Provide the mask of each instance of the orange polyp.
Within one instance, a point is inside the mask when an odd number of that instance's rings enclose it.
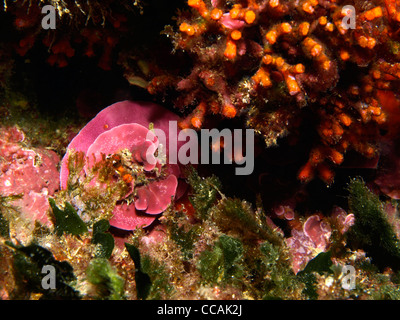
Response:
[[[194,116],[191,120],[191,123],[193,127],[198,129],[201,128],[202,124],[202,122],[200,118],[195,116],[195,118]]]
[[[131,183],[133,181],[133,177],[129,174],[124,174],[122,178],[125,183]]]
[[[349,53],[347,52],[349,51],[341,50],[340,55],[340,56],[343,61],[347,61],[350,57]]]
[[[274,8],[280,5],[278,4],[280,3],[279,0],[270,0],[269,5],[270,7]]]
[[[369,109],[374,116],[378,116],[381,115],[382,111],[380,107],[371,107],[373,106],[369,107]]]
[[[327,23],[327,17],[325,16],[321,16],[318,21],[319,21],[319,24],[322,25],[326,25]]]
[[[299,172],[298,175],[298,179],[303,182],[306,182],[312,179],[313,178],[314,168],[310,163],[311,162],[307,162]]]
[[[383,111],[381,114],[377,116],[373,116],[374,121],[378,123],[378,124],[382,124],[386,122],[387,118],[385,113]]]
[[[393,0],[392,1],[390,0],[386,0],[385,3],[386,4],[386,8],[388,12],[390,15],[394,15],[396,13],[396,9],[395,4]]]
[[[318,44],[316,44],[312,47],[311,51],[311,55],[315,57],[318,56],[322,53],[322,46]]]
[[[298,74],[304,73],[305,71],[305,66],[302,64],[297,64],[294,68],[294,72]]]
[[[278,69],[282,69],[285,64],[285,60],[281,57],[279,57],[275,59],[275,64]]]
[[[235,6],[231,9],[229,13],[230,13],[230,17],[233,19],[238,19],[240,17],[241,11],[241,6],[237,6],[237,5]]]
[[[328,23],[325,28],[327,31],[332,32],[334,29],[334,24],[332,23]]]
[[[210,17],[211,15],[211,19],[215,20],[219,20],[222,16],[223,15],[223,11],[217,8],[214,8],[211,12]]]
[[[331,152],[330,157],[333,163],[334,163],[338,165],[342,163],[344,159],[344,158],[343,154],[334,149],[331,149]]]
[[[267,55],[264,56],[262,60],[263,63],[267,65],[271,64],[272,62],[273,64],[273,60],[274,60],[272,56],[267,54]]]
[[[337,136],[342,136],[344,132],[343,128],[338,124],[333,124],[332,127],[333,133]]]
[[[199,6],[199,5],[201,1],[202,0],[188,0],[188,5],[192,7],[196,7]]]
[[[179,27],[179,31],[184,32],[186,31],[189,25],[185,22],[182,22],[180,26]]]
[[[347,114],[341,113],[340,115],[339,113],[339,117],[338,115],[340,121],[343,125],[347,126],[347,127],[351,125],[352,121],[352,120]]]
[[[208,12],[207,8],[205,4],[202,0],[188,0],[188,5],[191,7],[195,8],[199,13],[202,17],[203,17],[207,16]]]
[[[120,173],[124,172],[124,169],[122,165],[119,166],[115,169]]]
[[[383,13],[382,10],[383,9],[379,6],[374,8],[370,10],[369,10],[364,13],[365,18],[370,21],[376,18],[381,17],[382,17]]]
[[[193,36],[195,33],[195,29],[193,27],[189,26],[186,31],[186,32],[189,36]]]
[[[236,116],[237,112],[236,108],[233,105],[227,104],[223,106],[222,113],[225,117],[230,118],[234,118]]]
[[[331,66],[331,62],[328,60],[327,60],[323,62],[323,69],[327,71],[329,70]]]
[[[314,12],[314,8],[312,7],[311,3],[307,1],[308,2],[304,2],[302,7],[303,11],[308,12],[306,13],[312,14]]]
[[[288,23],[282,23],[280,26],[280,31],[281,29],[282,33],[290,33],[292,30],[292,28],[290,24]]]
[[[364,48],[367,47],[368,43],[368,39],[364,36],[362,36],[358,38],[358,44],[362,47]]]
[[[301,90],[296,80],[293,75],[289,75],[284,79],[286,80],[286,84],[288,88],[290,96],[291,95],[295,95],[301,92]]]
[[[323,136],[328,137],[328,138],[332,136],[333,134],[333,130],[328,128],[323,128],[321,132]]]
[[[274,44],[276,41],[277,36],[277,32],[275,31],[270,31],[266,34],[266,38],[270,44]]]
[[[313,38],[308,37],[306,38],[305,38],[303,42],[305,46],[309,49],[309,48],[313,48],[311,47],[317,43],[312,39]]]
[[[309,31],[310,25],[308,22],[302,22],[299,26],[299,31],[302,36],[306,36],[307,35]]]
[[[233,30],[230,35],[233,40],[237,40],[241,39],[242,35],[242,33],[238,30]]]
[[[318,57],[321,56],[320,59],[324,57],[327,59],[325,56],[326,55],[322,55],[323,51],[323,49],[322,45],[321,45],[311,38],[310,37],[306,37],[303,42],[307,50],[309,50],[310,54],[314,57]]]
[[[190,36],[193,36],[195,33],[195,28],[192,26],[184,22],[180,25],[179,30],[184,33],[185,33]]]
[[[252,78],[255,83],[258,84],[259,84],[264,87],[268,87],[272,85],[269,75],[269,74],[264,68],[260,68]]]
[[[370,37],[371,38],[368,38],[367,46],[369,49],[373,49],[374,48],[376,44],[376,40],[375,39]]]
[[[224,54],[225,57],[232,60],[233,59],[236,57],[236,53],[237,49],[236,45],[232,40],[228,40],[226,46],[226,48]]]
[[[247,12],[246,10],[245,17],[244,16],[246,23],[251,24],[255,21],[256,17],[256,15],[253,10],[248,10]]]

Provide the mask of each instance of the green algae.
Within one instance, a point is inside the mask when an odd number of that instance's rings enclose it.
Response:
[[[99,258],[94,258],[90,263],[86,271],[87,275],[87,279],[95,288],[95,299],[116,300],[125,300],[124,289],[124,279],[119,275],[115,269],[107,259]]]
[[[103,219],[93,224],[93,230],[92,243],[96,244],[99,246],[95,257],[108,259],[111,257],[114,247],[114,238],[111,233],[107,233],[110,227],[110,224],[108,220]]]
[[[187,180],[191,187],[193,192],[192,196],[190,198],[193,206],[196,210],[196,212],[199,216],[199,218],[203,219],[207,218],[208,213],[210,209],[217,199],[218,191],[221,187],[220,181],[214,176],[203,178],[198,175],[194,168],[190,168],[187,176]]]
[[[197,266],[202,278],[206,283],[217,284],[220,282],[225,283],[234,283],[240,280],[243,274],[243,271],[240,262],[243,256],[243,246],[240,241],[232,237],[225,235],[221,235],[211,250],[206,250],[201,253]]]
[[[56,260],[50,251],[38,245],[33,243],[27,246],[17,245],[8,242],[7,244],[14,250],[13,257],[13,273],[16,285],[11,295],[13,299],[27,299],[32,294],[37,293],[41,294],[41,299],[80,299],[80,294],[73,286],[76,279],[73,269],[70,264],[64,261],[61,262]],[[52,266],[55,271],[55,275],[54,280],[55,284],[55,288],[44,288],[42,281],[44,276],[43,271],[43,266]]]
[[[357,178],[351,180],[348,187],[349,193],[349,204],[350,212],[354,213],[355,217],[355,223],[349,233],[349,239],[368,252],[374,260],[375,264],[380,267],[390,266],[396,269],[400,269],[400,242],[397,238],[392,226],[388,221],[383,205],[378,196],[372,193],[367,187],[362,179]]]
[[[63,235],[64,233],[73,235],[78,236],[89,231],[86,225],[78,215],[74,207],[70,203],[66,202],[64,210],[59,209],[57,206],[54,199],[50,198],[49,201],[55,220],[55,233],[59,236]]]

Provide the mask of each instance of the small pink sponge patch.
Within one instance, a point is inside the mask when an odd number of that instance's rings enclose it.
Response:
[[[131,155],[131,161],[142,168],[146,172],[150,173],[161,168],[161,161],[155,157],[155,153],[159,145],[158,137],[148,129],[150,123],[153,123],[154,128],[163,130],[167,138],[165,149],[168,158],[169,144],[175,144],[177,151],[178,141],[168,141],[169,121],[179,121],[178,116],[158,105],[151,103],[139,103],[128,101],[122,101],[114,104],[103,110],[83,128],[68,146],[66,155],[62,158],[60,177],[61,188],[66,189],[69,175],[68,162],[70,150],[85,152],[88,160],[85,167],[85,171],[96,163],[102,160],[103,155],[111,155],[127,149]],[[161,175],[157,178],[153,175],[147,184],[135,186],[135,177],[130,181],[131,187],[129,194],[135,189],[135,203],[117,202],[110,223],[114,227],[126,230],[133,230],[138,227],[144,227],[149,225],[156,219],[157,215],[165,211],[173,198],[176,194],[180,172],[179,164],[166,164],[166,175]],[[129,196],[125,195],[121,200]]]
[[[35,148],[24,147],[25,134],[19,127],[0,127],[0,196],[10,196],[19,195],[22,197],[10,201],[10,205],[17,207],[22,217],[33,223],[35,219],[48,226],[51,224],[47,216],[47,212],[50,208],[48,201],[49,196],[52,196],[59,189],[59,175],[57,167],[60,159],[56,153],[41,147]]]
[[[308,262],[314,257],[316,252],[326,252],[330,244],[329,240],[332,232],[331,227],[316,214],[309,217],[308,218],[303,225],[302,230],[292,229],[291,237],[286,239],[286,244],[288,245],[292,258],[292,269],[296,274],[305,267]]]

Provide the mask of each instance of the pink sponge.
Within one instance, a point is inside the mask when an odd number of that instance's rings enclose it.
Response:
[[[155,157],[155,153],[159,145],[158,137],[149,129],[149,124],[153,123],[155,129],[163,130],[167,138],[165,149],[168,158],[169,144],[175,144],[177,150],[179,146],[177,141],[168,141],[169,121],[178,121],[178,116],[158,105],[151,103],[139,103],[128,101],[122,101],[114,104],[101,111],[98,115],[87,124],[71,142],[62,161],[60,175],[62,188],[66,189],[69,172],[68,167],[68,150],[83,151],[89,158],[86,169],[102,159],[102,155],[114,154],[126,149],[132,154],[132,162],[142,167],[144,171],[151,173],[153,169],[158,170],[161,166],[160,160]],[[167,164],[166,174],[158,177],[153,175],[146,184],[136,186],[134,178],[131,183],[130,195],[134,190],[135,198],[134,203],[128,204],[124,202],[116,204],[110,224],[115,227],[126,230],[132,230],[138,227],[148,226],[156,219],[156,215],[162,213],[168,206],[176,193],[180,171],[178,164]],[[121,200],[128,196],[126,194]]]
[[[68,146],[68,150],[82,151],[87,153],[89,147],[96,139],[99,135],[123,124],[127,124],[136,123],[148,128],[149,124],[153,123],[155,128],[163,130],[167,135],[167,141],[166,152],[168,157],[169,144],[173,144],[177,145],[177,141],[168,141],[169,121],[178,121],[180,117],[159,105],[148,102],[141,102],[123,101],[114,104],[104,109],[93,118],[75,137]],[[66,190],[68,175],[68,151],[61,163],[61,170],[60,175],[62,188]]]
[[[21,195],[22,198],[13,200],[10,204],[18,208],[23,217],[32,222],[37,220],[46,225],[51,225],[46,213],[50,208],[48,201],[48,197],[54,194],[59,187],[59,174],[57,168],[60,159],[55,152],[41,148],[30,148],[24,147],[22,143],[26,139],[22,130],[16,127],[10,127],[8,128],[0,127],[0,196]]]
[[[292,237],[285,239],[292,257],[292,266],[293,270],[296,274],[314,257],[316,252],[325,252],[330,244],[329,240],[331,235],[331,227],[316,214],[309,217],[305,222],[301,230],[292,229],[291,236]]]

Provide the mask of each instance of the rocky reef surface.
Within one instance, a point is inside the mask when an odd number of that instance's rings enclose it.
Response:
[[[399,149],[400,93],[400,2],[395,0],[348,1],[330,0],[263,0],[85,1],[4,1],[0,9],[0,249],[0,299],[167,300],[212,299],[221,300],[400,299],[400,158]],[[244,161],[252,161],[252,172],[244,175],[234,174]],[[215,139],[192,143],[212,132]],[[229,149],[240,134],[240,149]],[[51,270],[45,282],[43,270]]]

